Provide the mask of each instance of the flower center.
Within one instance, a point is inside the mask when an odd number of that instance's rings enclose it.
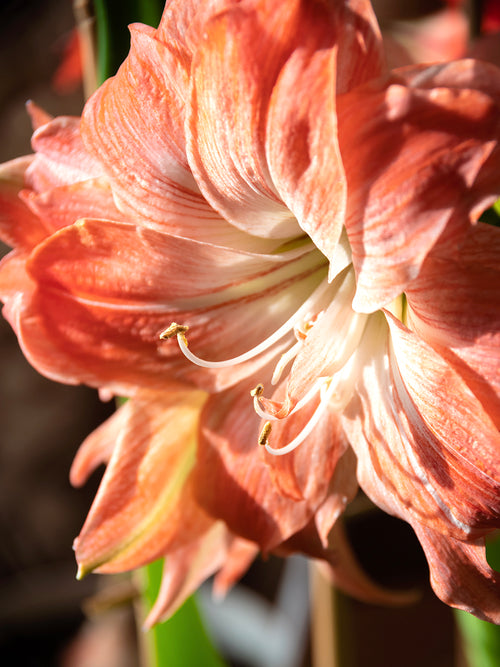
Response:
[[[368,316],[354,312],[351,305],[355,290],[355,276],[350,260],[349,248],[345,247],[339,255],[339,260],[336,267],[330,267],[330,279],[324,278],[293,314],[269,336],[247,351],[232,358],[220,361],[212,361],[201,358],[190,350],[187,338],[188,326],[174,322],[159,335],[162,340],[176,337],[181,351],[193,364],[210,369],[221,369],[243,363],[259,356],[281,341],[293,331],[295,339],[277,361],[270,383],[275,386],[280,381],[288,366],[292,364],[289,374],[293,373],[295,360],[299,357],[301,364],[307,363],[307,354],[313,354],[316,358],[316,367],[320,369],[316,380],[295,403],[290,409],[276,407],[277,403],[264,397],[264,386],[259,383],[251,393],[256,414],[266,420],[258,440],[271,454],[281,455],[291,452],[305,440],[328,409],[342,410],[350,399],[354,390],[354,379],[357,375],[353,370],[357,349],[362,338]],[[273,421],[289,417],[317,398],[319,393],[319,404],[300,433],[285,446],[275,450],[269,443]],[[309,336],[317,328],[320,332],[310,344]],[[324,344],[324,360],[320,355]]]

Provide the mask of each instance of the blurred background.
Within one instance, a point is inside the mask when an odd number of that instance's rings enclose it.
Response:
[[[84,520],[99,483],[98,472],[83,489],[74,490],[69,484],[67,471],[82,439],[112,411],[113,405],[101,402],[93,391],[80,387],[65,387],[42,378],[26,363],[8,323],[0,318],[0,519],[2,538],[0,545],[0,653],[2,664],[23,667],[137,667],[140,663],[133,613],[134,584],[128,578],[91,576],[78,583],[71,545]],[[347,649],[341,665],[400,667],[456,667],[464,665],[451,611],[437,600],[429,588],[427,567],[418,542],[407,525],[381,514],[361,496],[347,520],[347,528],[363,565],[380,583],[399,588],[420,588],[421,601],[405,609],[384,609],[359,603],[336,593],[332,597],[326,584],[319,581],[320,595],[315,594],[316,613],[327,613]],[[84,99],[74,34],[75,19],[72,0],[3,0],[0,6],[0,162],[29,153],[31,129],[24,103],[30,98],[53,115],[80,115]],[[245,667],[307,667],[312,664],[311,647],[318,640],[309,634],[309,571],[305,561],[297,557],[285,567],[279,560],[259,561],[223,605],[214,606],[207,587],[202,590],[198,601],[214,638],[230,665]],[[444,8],[445,3],[429,0],[375,3],[382,25],[392,30],[390,58],[410,61],[413,48],[463,51],[466,27],[460,17],[444,31],[424,30],[426,36],[439,35],[422,45],[409,24],[400,20],[427,17],[429,12]],[[316,667],[328,664],[315,661]]]

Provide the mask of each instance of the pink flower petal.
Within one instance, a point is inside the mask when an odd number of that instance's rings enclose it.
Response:
[[[19,198],[19,193],[25,187],[24,179],[26,171],[32,163],[34,156],[27,156],[2,164],[0,170],[0,238],[10,246],[26,250],[30,250],[47,235],[47,230],[37,216],[33,214]]]
[[[81,533],[75,542],[76,558],[83,573],[97,568],[105,573],[135,568],[158,558],[170,551],[188,544],[207,530],[211,522],[192,497],[191,474],[195,462],[196,434],[200,409],[205,397],[201,392],[185,391],[164,392],[160,394],[151,393],[138,396],[128,402],[98,430],[89,437],[90,441],[97,440],[102,442],[84,445],[87,450],[109,451],[109,442],[116,443],[98,492]],[[73,476],[78,481],[80,477],[80,461]]]
[[[426,554],[430,569],[431,584],[437,596],[448,605],[461,609],[491,623],[500,624],[500,574],[492,569],[487,563],[485,555],[484,540],[476,540],[472,542],[462,542],[435,532],[426,527],[416,524],[414,528]]]
[[[500,282],[500,269],[498,265],[500,250],[500,231],[494,227],[480,223],[476,228],[471,229],[463,245],[456,252],[440,245],[426,260],[419,276],[407,291],[409,326],[444,356],[464,378],[494,421],[500,426],[500,313],[498,298],[498,286]]]
[[[350,442],[358,457],[358,478],[361,486],[373,501],[387,512],[403,518],[414,525],[418,522],[444,534],[463,539],[471,539],[485,534],[500,524],[500,472],[497,455],[500,439],[496,429],[479,402],[453,368],[431,348],[387,314],[392,339],[386,357],[382,353],[385,344],[389,346],[386,325],[380,320],[378,333],[372,328],[373,357],[367,359],[359,389],[359,397],[354,399],[344,414],[344,423]]]
[[[487,193],[481,170],[494,150],[500,135],[498,117],[500,102],[497,70],[489,64],[470,61],[462,61],[439,66],[397,70],[382,91],[369,85],[338,98],[340,149],[346,172],[349,194],[346,226],[351,244],[358,285],[353,307],[364,312],[371,312],[386,305],[403,291],[411,280],[416,277],[425,258],[449,223],[457,233],[463,233],[469,212],[477,217],[481,205],[491,201],[491,192]],[[488,166],[488,172],[499,171],[498,155]],[[461,216],[453,216],[458,209]]]

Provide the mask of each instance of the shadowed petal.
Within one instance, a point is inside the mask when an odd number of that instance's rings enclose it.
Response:
[[[368,86],[338,98],[340,147],[348,184],[348,214],[346,223],[358,282],[354,308],[368,313],[387,304],[405,289],[409,281],[416,277],[425,258],[450,221],[462,232],[469,213],[477,217],[481,206],[491,202],[491,192],[486,193],[484,178],[477,176],[492,153],[500,137],[498,70],[491,65],[470,60],[426,68],[396,70],[384,91]],[[498,155],[488,169],[498,172]],[[461,216],[452,216],[456,208]]]
[[[167,552],[184,546],[207,530],[211,522],[192,499],[191,474],[195,461],[196,439],[199,411],[205,399],[201,392],[185,391],[164,392],[160,394],[146,393],[129,401],[102,426],[89,437],[90,441],[97,440],[103,444],[86,443],[85,448],[107,450],[109,441],[116,443],[98,492],[81,533],[75,542],[76,557],[83,574],[98,567],[101,572],[113,572],[135,568],[163,556]],[[79,482],[82,462],[78,460],[73,478]]]
[[[48,231],[37,216],[29,210],[19,197],[19,193],[25,186],[24,178],[27,169],[33,161],[34,156],[25,156],[0,165],[0,237],[7,245],[29,251],[47,235]]]
[[[233,537],[228,546],[227,552],[227,556],[223,565],[214,577],[213,588],[213,594],[215,598],[220,599],[224,597],[232,586],[245,574],[256,557],[259,550],[256,544],[238,537]]]
[[[500,268],[497,263],[500,252],[500,229],[480,223],[470,231],[464,243],[455,254],[440,245],[426,260],[419,276],[407,292],[409,326],[434,347],[455,367],[478,397],[492,419],[500,426],[500,313],[498,297],[498,286],[500,282]]]
[[[459,608],[491,623],[500,624],[500,574],[492,569],[488,564],[485,555],[484,540],[480,539],[472,542],[462,542],[435,532],[419,524],[415,524],[414,529],[424,549],[429,564],[431,583],[436,595],[448,605]]]
[[[271,454],[264,450],[265,460],[270,470],[273,482],[281,494],[297,501],[306,500],[319,507],[331,489],[330,482],[338,461],[347,447],[347,442],[343,434],[338,414],[328,410],[318,424],[299,447],[288,454],[281,456]],[[313,416],[319,405],[319,395],[315,395],[306,405],[286,419],[272,422],[272,429],[269,439],[269,445],[278,450],[286,445],[298,436]],[[277,396],[284,391],[283,385],[278,391]],[[343,489],[338,489],[339,494],[343,494]]]
[[[317,559],[317,564],[320,570],[329,581],[346,593],[369,603],[398,606],[413,602],[419,597],[415,591],[395,591],[380,586],[368,577],[359,564],[349,544],[341,521],[337,521],[330,532],[328,549],[324,548],[312,524],[305,527],[302,531],[280,546],[278,553],[285,555],[299,551]]]
[[[249,392],[253,385],[248,381],[229,391],[209,397],[202,415],[201,432],[196,473],[196,492],[198,500],[214,517],[223,519],[233,532],[260,545],[263,550],[267,551],[297,532],[309,522],[326,493],[324,481],[306,480],[302,493],[311,493],[311,498],[307,497],[303,500],[294,500],[282,495],[274,485],[269,468],[258,454],[259,421],[254,412]],[[329,433],[329,423],[323,427]]]

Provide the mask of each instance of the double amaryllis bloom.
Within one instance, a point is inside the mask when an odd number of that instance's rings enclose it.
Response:
[[[387,71],[378,29],[369,3],[362,0],[331,1],[226,0],[203,2],[169,1],[158,29],[132,25],[132,51],[116,76],[105,83],[87,103],[82,118],[51,118],[32,105],[34,154],[2,166],[1,223],[2,237],[16,249],[0,265],[0,291],[8,317],[30,362],[49,378],[98,387],[104,395],[125,395],[131,399],[83,443],[71,472],[76,485],[102,462],[108,463],[100,488],[75,547],[81,573],[123,571],[167,555],[162,590],[149,622],[168,615],[185,596],[216,571],[215,588],[221,593],[243,573],[259,550],[286,554],[297,549],[326,563],[335,582],[365,600],[402,600],[367,580],[354,562],[337,520],[360,486],[377,505],[412,525],[427,555],[434,591],[448,603],[500,623],[500,581],[485,559],[484,539],[500,526],[499,353],[499,229],[478,222],[479,215],[500,196],[500,70],[473,60]]]

